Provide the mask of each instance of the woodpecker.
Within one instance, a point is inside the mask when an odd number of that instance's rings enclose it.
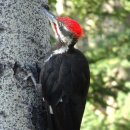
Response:
[[[48,106],[49,107],[45,107],[49,110],[48,118],[49,116],[49,130],[80,130],[80,126],[82,119],[85,106],[90,82],[90,72],[88,62],[85,56],[77,49],[74,46],[77,42],[79,38],[83,37],[83,31],[80,25],[74,20],[68,17],[57,17],[55,16],[45,8],[42,8],[42,12],[46,15],[50,22],[55,34],[57,41],[56,47],[52,51],[46,58],[43,66],[41,69],[39,79],[39,83],[41,86],[43,99],[47,102]]]

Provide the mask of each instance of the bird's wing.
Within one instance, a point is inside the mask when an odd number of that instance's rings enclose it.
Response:
[[[68,59],[63,59],[62,63],[60,67],[59,76],[58,82],[61,83],[59,87],[61,87],[62,93],[62,102],[57,102],[59,103],[54,106],[53,105],[54,117],[57,124],[57,130],[79,130],[80,128],[80,126],[86,101],[86,97],[89,85],[89,78],[90,80],[89,74],[89,70],[87,62],[83,62],[82,60],[87,60],[85,59],[80,57],[79,59],[74,57],[74,58],[69,57],[69,60],[68,57],[63,57]]]

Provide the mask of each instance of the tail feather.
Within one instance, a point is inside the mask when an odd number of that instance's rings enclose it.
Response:
[[[52,119],[51,119],[53,123],[52,122],[53,126],[53,130],[80,130],[80,126],[84,110],[85,106],[85,102],[82,101],[81,98],[77,97],[72,97],[74,98],[65,98],[64,97],[63,102],[59,102],[56,106],[52,106],[53,112]]]

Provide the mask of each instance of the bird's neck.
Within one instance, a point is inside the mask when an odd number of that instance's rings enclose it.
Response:
[[[61,47],[53,51],[54,56],[55,55],[58,54],[62,54],[68,52],[69,49],[68,46],[61,46]]]
[[[70,52],[74,49],[74,45],[75,45],[78,39],[74,37],[73,38],[70,44],[69,41],[67,45],[67,43],[62,43],[64,42],[58,41],[58,42],[52,49],[53,53],[56,54],[60,54],[68,52]]]
[[[56,43],[54,47],[52,49],[53,51],[61,48],[61,47],[65,47],[66,45],[63,43],[60,42]]]
[[[52,49],[54,50],[52,50],[54,55],[59,54],[61,54],[69,52],[69,51],[74,49],[74,46],[68,46],[67,44],[60,43],[56,44],[56,46]]]

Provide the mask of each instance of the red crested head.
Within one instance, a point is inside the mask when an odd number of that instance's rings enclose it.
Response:
[[[57,17],[57,21],[61,22],[65,25],[63,26],[67,26],[65,27],[77,37],[75,38],[79,38],[82,37],[84,33],[83,34],[83,30],[79,24],[74,20],[68,17]]]

